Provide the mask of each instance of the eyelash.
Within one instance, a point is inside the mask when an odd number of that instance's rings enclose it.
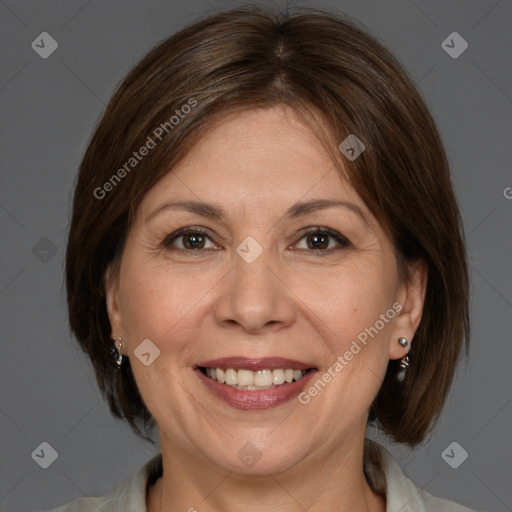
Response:
[[[316,234],[320,234],[329,236],[338,242],[341,247],[337,249],[305,249],[306,251],[313,252],[320,255],[319,253],[330,253],[334,251],[352,247],[351,242],[345,237],[336,231],[325,227],[316,226],[314,227],[305,228],[302,232],[300,237],[295,244],[297,243],[309,235]],[[205,236],[212,241],[208,231],[199,227],[186,227],[180,229],[165,237],[161,244],[163,248],[168,249],[175,240],[188,234],[200,234]],[[196,253],[200,255],[205,251],[213,249],[190,249],[172,248],[171,250],[182,253]]]

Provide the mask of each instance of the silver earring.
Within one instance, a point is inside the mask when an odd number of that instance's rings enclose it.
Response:
[[[400,369],[398,372],[396,377],[399,382],[401,382],[404,380],[407,368],[408,368],[410,363],[409,361],[409,357],[406,355],[401,359],[400,364]]]
[[[123,339],[119,337],[120,338],[115,338],[111,341],[113,341],[113,347],[111,347],[111,352],[117,366],[117,368],[121,368],[122,362],[123,357],[121,353]],[[118,339],[120,341],[119,348],[116,347],[115,343]]]
[[[400,368],[396,376],[396,378],[400,383],[404,380],[406,373],[408,367],[409,367],[410,363],[408,355],[406,355],[401,359],[400,364]],[[398,341],[401,346],[405,348],[409,345],[409,343],[407,339],[403,337],[399,337]]]
[[[406,338],[402,337],[401,336],[398,340],[399,344],[403,347],[407,347],[409,342],[408,341]]]

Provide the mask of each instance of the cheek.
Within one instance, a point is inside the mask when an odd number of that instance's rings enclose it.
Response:
[[[318,325],[324,324],[325,338],[329,343],[331,351],[338,353],[342,350],[349,348],[352,341],[358,339],[364,343],[365,335],[369,339],[385,337],[391,326],[392,320],[395,315],[392,307],[395,293],[394,276],[391,270],[380,265],[360,262],[335,269],[320,279],[309,277],[302,280],[298,280],[296,284],[299,296],[304,297],[303,302],[316,316]]]
[[[189,315],[193,313],[194,305],[198,304],[205,292],[204,283],[200,286],[195,286],[187,276],[181,277],[170,272],[163,266],[134,258],[121,269],[120,303],[124,325],[127,332],[134,339],[141,339],[149,338],[159,345],[169,338],[179,344],[179,338],[175,338],[184,324],[183,320]]]
[[[206,290],[191,286],[189,276],[177,276],[161,265],[156,265],[143,257],[134,257],[133,253],[121,268],[120,283],[120,305],[129,348],[131,364],[137,385],[150,411],[155,417],[172,423],[172,429],[179,429],[177,422],[185,420],[171,415],[169,420],[169,406],[176,414],[176,404],[187,403],[189,397],[181,384],[181,379],[177,379],[170,368],[177,369],[183,365],[183,361],[191,358],[188,354],[194,334],[191,329],[198,324],[194,320],[194,312]],[[148,366],[141,364],[134,353],[141,342],[146,339],[151,340],[158,348],[160,352],[155,362]]]

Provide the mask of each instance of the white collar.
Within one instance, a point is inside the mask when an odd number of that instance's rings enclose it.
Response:
[[[475,512],[475,511],[453,502],[438,498],[418,487],[406,476],[393,456],[386,448],[379,444],[372,442],[378,449],[382,462],[382,469],[386,482],[386,497],[387,507],[386,512]],[[146,489],[148,481],[154,482],[162,472],[162,453],[157,453],[127,481],[120,485],[116,491],[108,497],[117,504],[115,510],[126,512],[146,512]]]

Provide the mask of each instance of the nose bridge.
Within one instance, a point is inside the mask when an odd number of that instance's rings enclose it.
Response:
[[[217,303],[216,312],[217,321],[223,323],[237,323],[247,331],[256,332],[267,328],[271,325],[288,325],[293,321],[294,309],[287,289],[282,280],[277,277],[277,269],[281,267],[276,260],[275,252],[269,247],[265,247],[257,241],[255,237],[248,236],[237,246],[233,256],[233,266],[230,277],[225,283]]]
[[[264,248],[253,236],[247,236],[236,248],[236,256],[233,261],[234,271],[234,278],[232,294],[237,297],[237,302],[251,308],[255,311],[258,309],[262,313],[267,310],[270,310],[275,299],[276,287],[274,282],[275,276],[269,269],[276,265],[273,261],[273,252],[268,245]]]
[[[249,236],[237,246],[233,264],[235,276],[235,288],[238,282],[238,290],[243,293],[251,293],[255,297],[260,291],[269,293],[273,291],[271,284],[271,276],[276,278],[269,269],[276,265],[273,261],[273,252],[268,246],[264,248],[255,238]]]

